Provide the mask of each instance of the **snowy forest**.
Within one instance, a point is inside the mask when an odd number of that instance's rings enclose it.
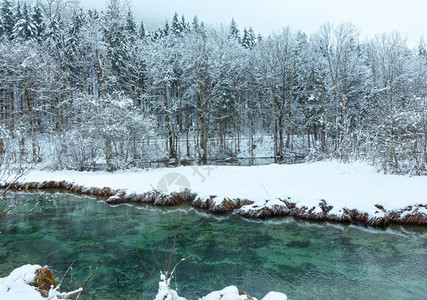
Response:
[[[109,0],[105,11],[83,10],[77,3],[63,0],[40,0],[36,2],[0,0],[0,145],[1,161],[19,164],[39,164],[48,168],[86,170],[101,169],[113,170],[145,166],[152,161],[166,160],[178,164],[193,161],[204,164],[215,158],[268,156],[279,160],[291,157],[304,157],[308,159],[368,160],[387,173],[427,175],[427,49],[421,37],[416,47],[409,47],[404,34],[397,32],[380,34],[370,40],[362,39],[362,34],[356,26],[350,23],[322,25],[312,36],[289,27],[268,36],[257,35],[251,28],[241,28],[233,19],[226,26],[210,27],[196,17],[190,19],[176,14],[160,28],[148,31],[141,20],[137,22],[130,6],[119,0]]]

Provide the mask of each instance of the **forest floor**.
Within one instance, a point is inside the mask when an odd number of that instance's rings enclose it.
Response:
[[[190,166],[170,168],[146,169],[137,169],[113,172],[44,171],[32,170],[14,188],[60,188],[73,192],[108,197],[107,202],[113,204],[126,202],[141,203],[153,203],[157,205],[176,205],[188,201],[192,206],[206,209],[215,213],[234,212],[244,217],[261,219],[273,217],[292,216],[308,220],[346,222],[366,225],[383,226],[392,223],[427,225],[427,177],[395,175],[387,175],[380,173],[372,166],[363,162],[340,163],[335,161],[319,162],[288,165],[240,166]]]

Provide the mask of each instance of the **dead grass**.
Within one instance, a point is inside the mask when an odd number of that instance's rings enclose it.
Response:
[[[42,297],[47,298],[48,296],[49,291],[52,287],[55,288],[56,286],[56,282],[50,269],[46,268],[40,268],[36,270],[35,274],[36,274],[34,282],[30,284],[37,288],[37,289],[42,296]]]

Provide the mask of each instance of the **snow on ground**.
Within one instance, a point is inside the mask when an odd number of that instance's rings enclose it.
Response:
[[[261,300],[286,300],[288,299],[287,296],[282,293],[274,292],[270,292]]]
[[[36,277],[36,270],[41,268],[42,266],[26,264],[12,271],[9,276],[0,279],[0,299],[9,300],[39,300],[46,299],[50,300],[67,299],[71,296],[76,294],[80,294],[83,290],[82,288],[69,292],[59,292],[59,285],[55,288],[52,287],[48,292],[47,298],[45,298],[37,291],[36,287],[29,285],[34,282]]]
[[[33,282],[35,278],[35,271],[42,267],[38,265],[25,265],[12,271],[10,275],[4,278],[0,278],[0,299],[17,300],[35,300],[44,299],[38,291],[33,287],[28,284]]]
[[[355,209],[378,217],[378,210],[374,205],[378,204],[383,206],[387,211],[401,209],[409,205],[427,204],[427,177],[415,177],[395,175],[386,175],[376,172],[375,168],[364,162],[342,163],[329,161],[291,165],[239,166],[189,166],[183,167],[119,171],[114,173],[104,172],[52,171],[32,171],[23,178],[21,182],[32,182],[53,180],[58,182],[63,180],[87,187],[107,187],[124,190],[129,194],[135,193],[140,194],[156,189],[165,192],[180,191],[188,187],[201,198],[207,199],[211,196],[218,196],[214,199],[220,203],[224,198],[236,199],[236,198],[253,200],[257,206],[283,204],[279,199],[290,197],[289,201],[295,203],[299,206],[316,207],[322,199],[335,208],[330,213],[340,215],[341,208]]]

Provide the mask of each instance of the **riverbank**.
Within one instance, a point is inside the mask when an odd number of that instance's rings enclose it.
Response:
[[[9,186],[14,189],[49,189],[54,188],[81,194],[86,194],[105,197],[109,204],[130,203],[148,203],[165,206],[187,203],[195,207],[205,209],[213,213],[235,213],[243,217],[259,219],[290,216],[307,220],[328,221],[377,226],[385,226],[392,223],[401,224],[427,225],[427,177],[416,177],[380,174],[369,164],[363,162],[343,163],[331,161],[290,165],[275,165],[243,167],[239,166],[189,166],[185,167],[119,171],[114,173],[104,172],[52,171],[31,171],[18,182]]]

